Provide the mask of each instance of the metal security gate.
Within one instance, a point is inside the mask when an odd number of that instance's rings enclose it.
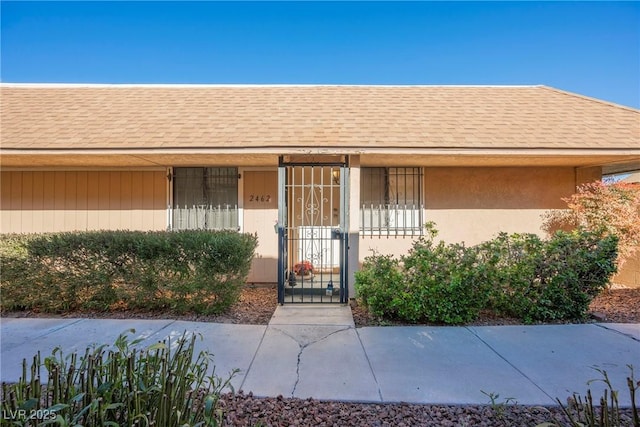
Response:
[[[286,162],[281,156],[279,167],[279,218],[277,228],[279,240],[278,281],[278,303],[344,303],[348,301],[347,272],[347,250],[348,246],[346,188],[348,181],[348,167],[346,160],[330,163],[326,162],[320,163]]]

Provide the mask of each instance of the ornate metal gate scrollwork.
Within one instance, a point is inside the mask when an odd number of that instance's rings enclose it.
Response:
[[[278,224],[279,244],[279,279],[278,298],[280,303],[290,302],[337,303],[346,302],[348,297],[346,288],[347,252],[345,227],[347,220],[345,197],[348,170],[346,162],[336,163],[285,163],[281,157],[279,172],[279,220]]]

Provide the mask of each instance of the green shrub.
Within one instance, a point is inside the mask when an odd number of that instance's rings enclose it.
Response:
[[[401,262],[390,256],[376,255],[366,258],[361,271],[356,273],[356,288],[363,305],[375,315],[399,319],[410,322],[428,321],[437,323],[456,324],[468,322],[476,318],[488,299],[489,270],[478,266],[479,253],[472,248],[466,248],[462,245],[447,245],[442,242],[434,245],[434,238],[437,233],[433,226],[428,226],[427,235],[417,240],[407,256],[402,257]]]
[[[520,318],[525,322],[584,319],[592,299],[607,286],[610,278],[616,271],[617,240],[615,236],[604,237],[588,231],[558,232],[549,240],[542,240],[534,234],[499,234],[495,239],[472,247],[457,244],[433,243],[436,232],[432,224],[427,224],[427,234],[415,242],[408,254],[399,261],[389,256],[375,256],[366,258],[361,273],[356,274],[356,288],[363,303],[373,313],[379,316],[393,317],[410,322],[426,321],[435,323],[458,324],[472,322],[485,309]]]
[[[69,310],[84,310],[105,311],[113,309],[170,309],[178,312],[221,313],[236,301],[248,274],[257,242],[256,236],[225,231],[219,232],[197,231],[163,232],[101,231],[45,234],[26,236],[3,236],[0,240],[0,259],[2,266],[2,310],[32,309],[47,312],[61,312]]]
[[[528,293],[527,298],[531,303],[526,312],[520,314],[525,321],[572,320],[581,320],[585,318],[591,300],[601,292],[607,285],[611,276],[616,272],[617,238],[613,235],[602,237],[588,231],[575,231],[570,233],[559,231],[548,241],[538,268],[538,275]]]
[[[511,235],[501,234],[497,239],[481,244],[483,250],[492,251],[500,256],[501,260],[496,266],[496,284],[490,300],[490,307],[498,312],[519,318],[528,323],[539,321],[570,320],[584,320],[591,300],[603,290],[616,270],[616,257],[617,239],[613,236],[601,237],[585,230],[576,230],[571,232],[558,231],[548,240],[544,241],[534,235]]]
[[[400,272],[397,260],[390,256],[380,255],[375,255],[367,257],[361,269],[355,273],[356,281],[356,286],[363,305],[375,316],[392,318],[398,316],[398,311],[397,307],[402,296],[405,293],[402,274]]]
[[[129,341],[126,334],[121,334],[111,349],[104,345],[88,347],[82,356],[75,352],[65,357],[61,349],[57,348],[41,363],[40,354],[35,355],[30,367],[24,359],[22,376],[16,384],[2,384],[2,411],[6,421],[14,425],[29,425],[146,426],[151,425],[164,426],[221,425],[223,412],[218,406],[221,392],[227,388],[232,389],[230,382],[236,371],[225,381],[209,371],[213,356],[204,350],[193,360],[196,335],[189,336],[185,333],[177,342],[163,341],[141,350],[134,348],[141,340]],[[42,387],[40,383],[40,372],[43,365],[47,371],[47,383]]]
[[[468,248],[460,244],[447,245],[441,241],[434,245],[435,230],[429,230],[426,237],[422,237],[415,242],[408,255],[402,258],[405,274],[404,276],[412,295],[404,300],[408,303],[399,312],[401,318],[414,322],[424,320],[431,322],[450,324],[457,324],[469,322],[475,319],[488,300],[489,275],[491,271],[485,267],[476,248]]]

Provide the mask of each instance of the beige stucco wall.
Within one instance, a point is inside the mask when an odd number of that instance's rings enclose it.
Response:
[[[164,230],[167,225],[167,181],[165,171],[2,171],[0,177],[0,231],[4,233],[23,233],[61,231],[111,229],[150,230]]]
[[[373,255],[374,253],[380,255],[392,255],[399,256],[407,253],[409,249],[410,249],[415,238],[405,237],[368,236],[360,236],[359,251],[360,263],[362,263],[366,257]]]
[[[435,222],[441,239],[450,242],[464,242],[468,244],[475,244],[493,237],[501,231],[510,233],[521,232],[542,234],[542,214],[551,209],[561,209],[566,206],[561,199],[570,195],[575,191],[576,179],[576,170],[572,168],[551,167],[501,168],[447,168],[425,168],[425,220]]]
[[[627,261],[620,270],[620,271],[617,275],[613,277],[612,282],[618,284],[620,284],[631,287],[640,287],[640,252],[637,252],[635,256]]]
[[[549,210],[566,208],[565,203],[561,199],[574,193],[577,185],[601,179],[601,168],[555,168],[551,167],[529,168],[451,168],[425,168],[425,220],[435,222],[439,233],[437,238],[450,242],[464,242],[471,245],[490,239],[502,231],[509,233],[534,233],[543,236],[542,226],[542,215]],[[360,237],[360,262],[374,250],[381,254],[405,255],[411,246],[413,238]],[[640,286],[640,254],[628,262],[611,281],[628,286]]]
[[[510,233],[534,233],[542,235],[542,214],[551,209],[562,209],[565,205],[561,199],[570,195],[575,191],[577,172],[576,168],[562,167],[490,167],[470,168],[441,167],[443,168],[424,168],[424,187],[425,221],[434,221],[439,232],[437,238],[450,242],[464,242],[471,245],[490,239],[502,231]],[[375,237],[360,238],[360,262],[374,250],[382,254],[405,254],[415,238]],[[597,179],[598,170],[590,169],[581,173],[585,180]]]

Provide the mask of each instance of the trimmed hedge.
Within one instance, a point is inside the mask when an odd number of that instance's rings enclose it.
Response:
[[[616,272],[617,240],[615,236],[602,237],[589,231],[557,232],[550,240],[542,240],[534,234],[501,234],[495,239],[472,247],[456,244],[434,243],[437,232],[431,224],[427,224],[427,234],[416,241],[409,253],[398,260],[390,256],[375,255],[367,258],[361,270],[356,273],[356,288],[361,301],[375,316],[399,319],[411,322],[428,322],[450,324],[468,323],[476,319],[483,309],[516,317],[527,323],[543,321],[580,320],[585,318],[592,299],[607,286],[612,275]]]
[[[236,302],[247,277],[257,244],[257,236],[227,231],[136,232],[132,231],[98,231],[94,232],[73,232],[33,235],[6,235],[0,237],[2,310],[35,310],[45,312],[62,312],[71,310],[94,311],[105,311],[121,309],[139,309],[150,310],[169,309],[178,313],[191,312],[206,314],[219,314]]]

